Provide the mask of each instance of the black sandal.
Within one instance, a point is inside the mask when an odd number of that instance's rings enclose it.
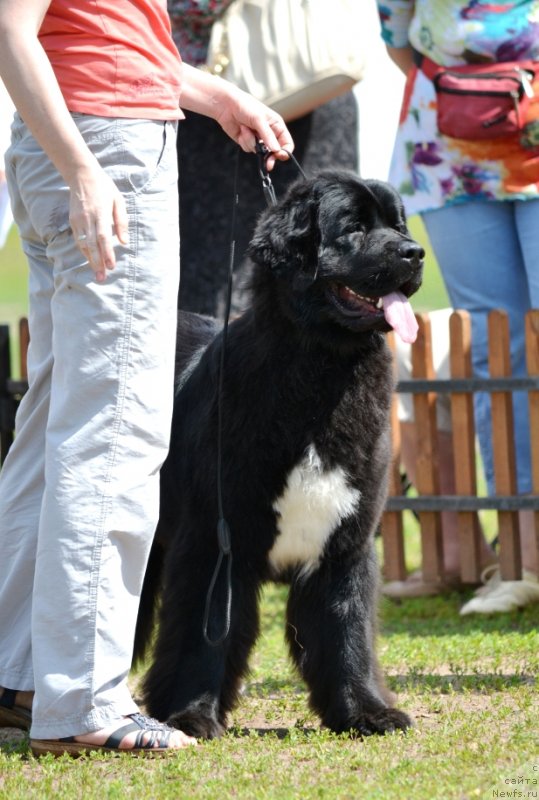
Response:
[[[16,690],[8,689],[4,688],[0,700],[0,728],[8,727],[17,728],[26,731],[30,730],[32,719],[31,711],[15,703],[17,692]]]
[[[60,756],[66,753],[73,756],[79,756],[86,752],[95,751],[121,753],[129,753],[135,755],[160,755],[178,750],[169,746],[170,736],[176,729],[140,713],[134,713],[128,717],[131,721],[114,731],[102,745],[79,742],[73,736],[52,740],[31,739],[30,744],[32,752],[35,756],[50,754]],[[138,731],[134,746],[121,748],[121,743],[127,734]]]

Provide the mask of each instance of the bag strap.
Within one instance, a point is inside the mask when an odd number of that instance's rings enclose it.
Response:
[[[464,64],[452,67],[446,67],[438,64],[414,49],[413,50],[413,59],[416,66],[432,81],[441,73],[447,70],[457,70],[476,67],[477,72],[487,69],[495,70],[503,68],[503,62],[497,62],[494,64]],[[530,60],[525,60],[520,62],[507,62],[509,66],[515,63],[520,69],[515,74],[515,78],[519,78],[522,84],[524,91],[529,97],[533,97],[533,90],[530,83],[538,72],[537,62]]]
[[[413,48],[413,57],[415,65],[432,81],[438,73],[444,69],[438,64],[422,54]]]

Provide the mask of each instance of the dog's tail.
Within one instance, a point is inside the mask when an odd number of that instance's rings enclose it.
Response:
[[[154,540],[151,550],[145,574],[136,626],[133,659],[134,664],[141,661],[147,652],[152,641],[156,620],[161,588],[165,552],[163,546]]]

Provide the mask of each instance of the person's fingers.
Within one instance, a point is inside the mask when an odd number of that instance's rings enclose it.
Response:
[[[104,268],[106,270],[110,270],[114,269],[116,259],[113,247],[112,238],[111,234],[103,231],[98,231],[96,238],[96,247],[92,254],[94,260],[91,263],[92,267],[96,273]]]
[[[116,237],[121,244],[128,244],[128,216],[124,198],[113,182],[98,166],[95,172],[84,176],[85,180],[73,187],[70,199],[70,222],[75,242],[93,271],[98,282],[104,282],[107,271],[114,269],[116,262],[114,246]]]
[[[114,230],[119,241],[123,244],[128,244],[128,216],[125,201],[122,195],[118,191],[113,208],[113,216]]]
[[[290,155],[294,148],[293,144],[287,149],[282,148],[278,145],[277,151],[272,151],[261,135],[257,135],[252,129],[240,124],[239,132],[236,138],[237,142],[244,151],[249,153],[256,152],[256,143],[261,140],[268,150],[268,156],[266,160],[266,167],[270,172],[275,164],[276,160],[284,161],[289,159]]]
[[[294,148],[294,143],[291,135],[281,117],[277,116],[269,119],[263,119],[257,129],[260,138],[275,157],[281,160],[287,160],[289,152],[293,152]]]
[[[75,235],[76,244],[81,252],[87,260],[91,268],[94,272],[98,282],[103,282],[106,277],[106,271],[114,269],[115,263],[115,257],[113,248],[111,235],[106,233],[102,230],[98,232],[94,227],[93,232],[90,225],[90,229],[88,233],[81,232]]]
[[[239,132],[237,136],[237,142],[244,152],[250,153],[255,151],[257,139],[253,130],[241,123],[239,127]]]
[[[277,160],[282,161],[286,161],[290,159],[290,154],[293,152],[293,148],[288,149],[281,149],[276,152],[272,152],[268,157],[267,162],[267,166],[268,172],[272,170]]]
[[[268,150],[269,154],[266,163],[268,171],[272,170],[275,164],[276,160],[284,161],[289,159],[289,155],[294,149],[294,143],[290,134],[285,124],[279,116],[278,118],[269,122],[265,119],[257,128],[257,134],[255,137],[255,142],[261,140]]]

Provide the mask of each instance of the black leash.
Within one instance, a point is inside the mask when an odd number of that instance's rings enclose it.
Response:
[[[232,557],[230,529],[224,515],[222,485],[222,400],[226,345],[231,306],[233,275],[235,256],[235,234],[238,198],[239,149],[234,160],[233,205],[231,225],[229,262],[225,316],[223,328],[218,380],[217,466],[217,495],[218,511],[217,534],[219,553],[217,561],[207,594],[203,625],[203,633],[205,641],[211,646],[216,647],[222,644],[226,639],[230,631],[232,594]],[[221,569],[222,563],[226,558],[226,586],[225,619],[222,634],[216,639],[209,638],[209,620],[214,590]]]
[[[225,641],[230,631],[232,598],[232,554],[230,529],[224,515],[222,483],[222,403],[226,345],[231,307],[235,253],[235,235],[237,211],[239,199],[238,194],[239,148],[236,152],[234,171],[233,204],[231,227],[229,264],[226,301],[218,379],[217,467],[217,498],[218,510],[217,537],[219,549],[218,557],[207,594],[203,622],[203,635],[206,642],[213,647],[217,647]],[[209,636],[209,620],[215,587],[225,558],[226,560],[226,585],[225,618],[222,632],[215,640]],[[262,142],[258,142],[256,146],[263,191],[268,205],[277,205],[276,193],[266,166],[270,152]],[[307,177],[293,154],[289,152],[289,156],[303,177]]]

